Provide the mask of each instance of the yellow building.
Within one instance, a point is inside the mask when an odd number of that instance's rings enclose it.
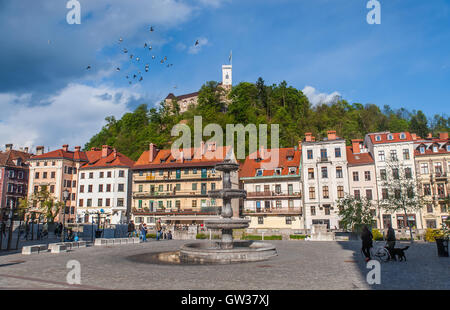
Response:
[[[201,224],[208,219],[217,218],[220,214],[222,203],[221,199],[208,198],[208,191],[222,189],[222,172],[214,170],[215,165],[223,161],[227,155],[235,162],[231,147],[216,147],[214,143],[206,144],[202,142],[202,146],[195,149],[183,150],[179,158],[174,158],[170,149],[164,150],[158,150],[155,145],[150,144],[149,150],[144,152],[133,167],[132,188],[133,195],[132,212],[135,223],[146,223],[152,225],[158,219],[169,224]],[[231,175],[234,188],[238,188],[238,175],[236,171]],[[237,204],[233,207],[235,216],[239,214]]]

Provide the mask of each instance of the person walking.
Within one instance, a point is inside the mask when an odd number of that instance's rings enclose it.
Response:
[[[143,225],[141,222],[138,227],[139,238],[142,240],[142,229]]]
[[[362,251],[365,257],[365,261],[367,262],[371,260],[370,253],[370,248],[374,245],[372,244],[373,236],[372,234],[366,225],[364,225],[361,235],[362,245]]]
[[[386,239],[386,247],[391,255],[392,258],[392,250],[394,249],[396,241],[395,232],[391,224],[388,224],[388,227]]]
[[[128,225],[128,237],[134,237],[135,229],[135,225],[133,220],[132,219]]]
[[[142,236],[142,240],[143,242],[147,242],[146,236],[147,234],[147,230],[148,230],[145,222],[142,226],[141,231]]]
[[[172,240],[172,234],[170,230],[169,231],[167,235],[168,240]]]
[[[161,235],[161,230],[162,228],[160,219],[158,219],[158,221],[156,223],[156,240],[158,241],[160,239]]]

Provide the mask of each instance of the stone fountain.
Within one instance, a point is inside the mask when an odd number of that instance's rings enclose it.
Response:
[[[240,229],[249,227],[249,220],[237,218],[232,218],[233,214],[231,203],[232,199],[246,198],[246,190],[232,189],[231,179],[230,175],[232,171],[238,171],[239,165],[226,158],[225,161],[216,165],[215,170],[223,172],[223,189],[210,191],[208,193],[209,197],[223,200],[223,205],[221,214],[221,218],[207,221],[205,222],[205,226],[210,229],[220,229],[222,233],[221,241],[212,243],[193,243],[184,245],[180,250],[180,262],[185,263],[211,263],[220,264],[257,261],[265,260],[277,255],[277,251],[273,245],[256,241],[233,241],[233,229]]]

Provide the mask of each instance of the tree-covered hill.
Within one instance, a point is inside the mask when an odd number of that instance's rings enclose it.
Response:
[[[119,121],[112,117],[106,117],[107,124],[85,145],[85,149],[100,147],[105,144],[116,147],[118,151],[135,160],[147,149],[150,142],[154,143],[160,148],[167,148],[177,137],[171,137],[171,127],[183,120],[193,129],[193,121],[195,114],[203,117],[203,127],[211,123],[218,123],[225,130],[226,124],[276,124],[280,124],[280,147],[291,147],[304,137],[304,132],[311,132],[318,138],[326,136],[327,130],[337,130],[337,135],[348,140],[363,137],[367,132],[389,131],[393,132],[410,131],[424,138],[430,131],[434,134],[444,131],[449,131],[450,117],[436,114],[429,120],[422,111],[392,110],[388,105],[381,109],[374,104],[349,103],[345,100],[337,98],[334,103],[312,106],[302,91],[290,86],[284,81],[277,85],[266,86],[260,77],[256,83],[243,82],[233,87],[232,91],[227,95],[218,83],[213,81],[208,82],[201,87],[197,106],[189,108],[187,112],[180,114],[178,105],[175,100],[170,108],[161,103],[159,108],[150,108],[145,104],[138,106],[134,112],[126,113]],[[205,141],[211,137],[205,136]]]

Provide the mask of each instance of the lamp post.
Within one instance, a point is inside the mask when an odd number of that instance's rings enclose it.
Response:
[[[10,224],[8,237],[7,246],[7,250],[10,250],[11,243],[13,230],[13,226],[14,208],[14,202],[11,198],[10,203],[10,209],[9,216]]]
[[[66,207],[66,203],[69,197],[69,191],[66,189],[65,189],[62,194],[64,203],[63,213],[62,222],[62,229],[61,238],[61,242],[64,242],[65,236],[65,219]]]

